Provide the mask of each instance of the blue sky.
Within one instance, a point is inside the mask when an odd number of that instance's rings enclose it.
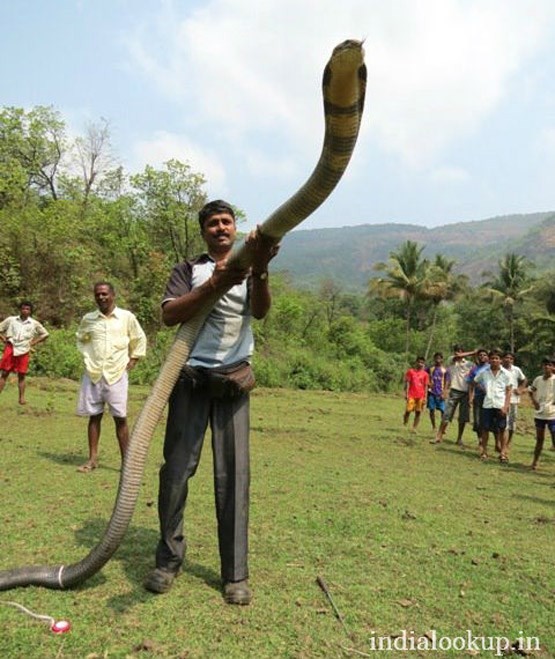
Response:
[[[364,38],[369,78],[365,116],[357,148],[348,171],[330,198],[301,226],[311,228],[387,222],[408,222],[430,227],[458,221],[477,220],[502,214],[555,210],[555,2],[549,0],[71,0],[2,2],[3,37],[0,43],[0,104],[28,108],[50,104],[60,111],[73,135],[83,134],[88,124],[108,119],[115,158],[131,173],[176,157],[207,177],[208,196],[226,198],[246,212],[249,226],[262,221],[307,179],[319,156],[323,134],[323,117],[320,87],[321,73],[334,45],[348,38]]]

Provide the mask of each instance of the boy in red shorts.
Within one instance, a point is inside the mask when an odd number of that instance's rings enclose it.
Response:
[[[414,418],[412,432],[415,432],[420,420],[421,413],[424,408],[426,402],[426,398],[429,382],[429,375],[425,368],[425,361],[424,357],[417,357],[414,368],[409,369],[405,374],[405,390],[406,406],[403,421],[405,427],[408,423],[411,412],[414,412]]]
[[[44,340],[48,337],[48,333],[41,323],[30,317],[33,310],[32,304],[26,300],[19,305],[20,315],[8,317],[0,323],[0,339],[5,345],[2,357],[0,361],[0,393],[4,390],[10,372],[18,373],[19,404],[26,405],[25,394],[25,378],[28,370],[31,348]]]

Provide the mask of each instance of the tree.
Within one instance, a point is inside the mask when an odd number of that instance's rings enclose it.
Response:
[[[54,200],[58,199],[57,186],[57,177],[60,165],[66,149],[65,124],[59,113],[51,107],[38,106],[27,112],[21,108],[5,107],[0,112],[0,173],[4,174],[9,168],[14,168],[17,174],[11,176],[25,187],[25,191],[33,190],[42,195],[48,195]]]
[[[340,307],[342,292],[341,287],[330,278],[324,280],[320,283],[319,294],[319,298],[327,320],[328,326],[329,328],[336,318],[337,313]]]
[[[113,162],[113,158],[111,153],[109,123],[106,119],[102,118],[98,124],[91,123],[87,125],[85,136],[76,138],[75,143],[75,149],[78,166],[82,175],[84,205],[86,205],[94,185],[101,173],[108,171]]]
[[[148,227],[148,232],[155,246],[166,254],[172,254],[173,263],[189,258],[202,247],[197,218],[197,213],[206,200],[206,195],[202,189],[205,179],[203,175],[192,172],[190,166],[177,160],[170,160],[165,163],[165,170],[157,170],[151,166],[146,165],[144,172],[130,177],[130,182],[133,187],[142,212],[142,219]]]
[[[536,370],[542,357],[553,355],[555,351],[554,339],[555,335],[555,269],[544,273],[535,280],[534,297],[528,300],[525,307],[527,334],[527,343],[519,347],[521,352],[527,352],[529,364]]]
[[[510,350],[514,352],[515,348],[515,307],[524,301],[534,289],[534,283],[529,274],[531,265],[525,257],[512,253],[507,253],[498,263],[498,273],[496,277],[484,284],[485,291],[490,298],[501,303],[507,320]]]
[[[421,258],[425,245],[420,246],[415,242],[408,240],[396,250],[391,252],[387,263],[381,262],[374,266],[375,270],[385,272],[385,278],[379,278],[370,284],[371,288],[386,296],[392,295],[400,297],[404,302],[406,318],[405,343],[405,360],[409,362],[410,334],[413,308],[416,301],[424,298],[429,284],[430,264],[428,260]]]
[[[429,336],[425,354],[425,358],[428,359],[435,333],[439,306],[446,301],[451,300],[468,286],[468,278],[464,275],[457,275],[453,273],[453,268],[456,262],[455,260],[451,260],[440,254],[436,254],[434,262],[430,266],[428,275],[429,279],[425,295],[432,303],[432,321],[430,327]]]

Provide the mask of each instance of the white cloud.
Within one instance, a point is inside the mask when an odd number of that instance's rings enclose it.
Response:
[[[419,167],[430,165],[450,144],[475,131],[483,120],[492,114],[502,101],[512,77],[530,56],[541,47],[546,18],[553,15],[553,8],[547,3],[526,4],[514,2],[457,2],[450,0],[430,0],[424,3],[405,4],[404,31],[396,25],[392,38],[384,38],[383,32],[377,36],[373,59],[375,63],[372,78],[376,96],[374,111],[376,136],[385,149],[399,153],[410,166]]]
[[[244,163],[249,172],[255,173],[258,177],[270,177],[275,180],[277,179],[286,180],[292,177],[297,177],[302,176],[303,172],[300,172],[298,164],[294,159],[286,158],[277,159],[264,152],[253,149],[250,150]]]
[[[147,163],[158,168],[165,162],[172,159],[176,159],[189,164],[194,172],[202,173],[207,179],[210,188],[219,189],[222,193],[226,193],[226,172],[217,154],[207,151],[190,141],[187,137],[164,131],[158,131],[149,139],[138,141],[133,148],[133,162],[130,169],[135,170],[142,169]]]
[[[444,166],[433,170],[430,174],[430,178],[432,182],[439,183],[458,184],[467,182],[471,178],[468,172],[464,168],[449,166]]]
[[[346,38],[365,38],[369,79],[364,138],[359,150],[374,143],[412,168],[432,168],[447,148],[475,130],[499,107],[513,78],[544,45],[555,18],[555,4],[550,0],[432,0],[392,0],[386,3],[379,0],[269,0],[254,6],[251,0],[211,0],[185,15],[178,10],[177,3],[167,2],[149,25],[142,25],[126,39],[135,67],[175,103],[181,103],[194,130],[209,133],[216,126],[244,163],[258,160],[262,142],[272,139],[294,156],[314,158],[323,130],[320,90],[321,71],[334,45]]]

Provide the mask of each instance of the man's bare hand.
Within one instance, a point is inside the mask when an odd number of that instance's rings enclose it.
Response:
[[[248,269],[244,269],[230,268],[226,259],[217,263],[210,280],[211,285],[216,289],[227,289],[235,285],[241,284],[244,280],[248,273]]]
[[[274,239],[261,233],[259,224],[257,228],[250,231],[245,240],[245,246],[252,255],[252,271],[256,273],[265,272],[268,268],[269,262],[279,253],[280,243]]]

